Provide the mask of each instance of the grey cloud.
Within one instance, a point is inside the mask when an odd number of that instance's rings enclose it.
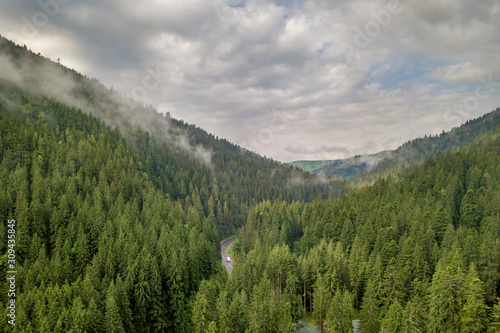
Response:
[[[71,1],[40,31],[37,40],[22,38],[22,18],[31,16],[40,9],[35,1],[4,1],[0,6],[0,33],[51,57],[68,61],[85,74],[97,78],[126,95],[130,95],[135,87],[141,85],[149,70],[159,64],[166,73],[157,88],[148,90],[144,102],[237,143],[243,144],[267,128],[274,110],[286,109],[293,117],[281,131],[274,132],[272,139],[259,146],[259,153],[284,161],[295,160],[307,155],[309,159],[370,153],[391,148],[405,141],[441,129],[448,129],[465,119],[448,116],[455,104],[474,92],[477,75],[492,74],[493,80],[500,81],[500,63],[496,56],[500,50],[500,12],[498,2],[489,0],[479,2],[439,0],[431,2],[399,0],[402,11],[391,16],[390,23],[372,37],[367,47],[355,50],[355,60],[349,65],[342,50],[342,43],[353,45],[357,27],[365,33],[366,23],[377,22],[372,13],[386,10],[391,1],[323,1],[215,0],[211,3],[202,0],[136,1]],[[500,105],[500,94],[493,94],[465,115],[471,119]],[[300,151],[296,147],[319,147]]]

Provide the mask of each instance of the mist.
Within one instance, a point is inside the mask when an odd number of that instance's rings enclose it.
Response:
[[[172,145],[197,159],[204,164],[212,168],[211,160],[213,152],[200,145],[192,145],[187,132],[177,126],[173,126],[170,118],[159,113],[151,106],[145,106],[139,102],[127,97],[112,89],[106,87],[97,80],[85,77],[75,71],[65,67],[42,56],[31,53],[27,56],[8,48],[2,47],[0,51],[0,78],[32,94],[38,95],[57,100],[70,107],[74,107],[99,118],[112,128],[118,128],[127,134],[127,130],[132,130],[135,126],[147,132],[161,141]],[[95,101],[85,96],[98,96]]]

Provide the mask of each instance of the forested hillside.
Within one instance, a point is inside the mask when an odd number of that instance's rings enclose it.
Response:
[[[263,202],[250,211],[246,225],[239,231],[237,248],[239,252],[227,290],[223,295],[223,307],[214,308],[222,332],[242,331],[244,327],[256,332],[293,331],[289,323],[301,317],[303,311],[312,312],[318,322],[326,319],[330,329],[336,332],[349,332],[352,318],[360,318],[364,332],[499,332],[500,325],[500,127],[456,152],[439,153],[420,166],[413,166],[395,178],[377,181],[374,185],[352,191],[341,198],[315,201],[310,203]]]
[[[140,157],[118,133],[107,129],[103,123],[62,105],[42,98],[38,103],[33,101],[24,105],[20,114],[11,115],[0,109],[0,183],[1,235],[7,235],[6,220],[16,219],[17,319],[12,331],[20,332],[119,331],[156,331],[167,330],[188,331],[190,314],[190,299],[202,281],[216,275],[223,281],[218,252],[218,233],[212,217],[206,218],[200,203],[175,201],[156,188],[155,181],[142,165]],[[7,237],[1,237],[2,254],[1,267],[2,282],[1,301],[6,305]]]
[[[271,160],[245,150],[227,141],[214,136],[195,126],[158,113],[151,107],[145,107],[111,89],[106,88],[95,79],[89,79],[42,56],[34,54],[25,47],[18,46],[0,37],[0,57],[4,62],[0,75],[0,97],[4,108],[10,113],[24,112],[25,117],[36,120],[40,111],[47,113],[46,117],[54,130],[68,126],[57,122],[60,115],[52,115],[52,102],[71,107],[98,118],[123,137],[141,162],[141,169],[148,174],[154,185],[173,200],[199,201],[203,207],[205,216],[209,216],[209,209],[214,211],[213,223],[217,224],[217,229],[222,237],[234,233],[244,222],[248,213],[248,207],[263,200],[282,199],[286,201],[299,200],[312,201],[316,196],[329,197],[342,193],[344,186],[343,181],[310,175],[299,171],[289,165]],[[32,116],[25,110],[32,110]]]
[[[0,74],[0,201],[1,235],[7,235],[9,220],[16,220],[16,325],[7,329],[18,332],[83,332],[156,331],[185,332],[193,330],[193,306],[197,290],[209,286],[217,292],[225,283],[227,276],[220,262],[219,240],[235,231],[244,223],[250,207],[261,200],[308,200],[335,195],[342,191],[344,182],[308,175],[288,166],[245,151],[194,126],[157,113],[150,107],[145,108],[77,73],[2,39],[0,53],[3,62]],[[8,237],[0,239],[1,256],[1,302],[6,305],[9,286],[7,282]]]
[[[365,332],[499,332],[500,320],[500,128],[490,120],[458,150],[438,153],[420,165],[413,165],[397,174],[401,167],[383,169],[393,175],[370,186],[346,192],[347,182],[304,173],[293,167],[258,156],[185,122],[161,115],[80,74],[0,38],[0,57],[4,65],[0,69],[0,220],[0,303],[8,303],[7,273],[9,220],[15,220],[16,326],[0,326],[6,332],[270,332],[296,332],[295,321],[310,312],[318,323],[326,320],[331,331],[348,332],[353,318],[360,318]],[[236,232],[235,261],[231,279],[221,265],[220,240]]]

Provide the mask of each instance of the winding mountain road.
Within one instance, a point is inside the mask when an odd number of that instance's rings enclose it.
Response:
[[[230,244],[234,242],[237,239],[235,238],[232,238],[228,239],[221,244],[221,249],[222,261],[225,267],[228,272],[229,276],[231,276],[231,273],[233,265],[233,258],[227,254],[227,250]],[[226,258],[229,257],[231,258],[231,262],[227,262]]]

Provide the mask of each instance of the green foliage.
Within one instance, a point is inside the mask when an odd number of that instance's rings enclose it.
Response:
[[[193,307],[193,320],[194,332],[199,333],[203,333],[208,331],[209,323],[209,315],[208,302],[205,293],[198,293]]]
[[[488,333],[500,332],[500,298],[497,298],[497,300],[492,310],[490,315],[491,319],[491,321],[488,327]]]
[[[380,330],[379,311],[379,302],[376,293],[376,288],[373,282],[370,280],[368,283],[367,289],[365,295],[364,295],[360,313],[361,321],[363,332],[372,333],[378,332]]]
[[[343,291],[343,292],[339,289],[337,289],[333,297],[331,305],[328,311],[326,316],[328,324],[328,328],[335,332],[344,333],[348,333],[352,331],[352,320],[354,319],[353,298],[351,294],[348,290]]]
[[[473,144],[455,152],[441,153],[418,166],[411,166],[394,179],[380,180],[371,186],[353,190],[342,197],[327,200],[317,199],[310,203],[263,202],[250,209],[246,225],[237,233],[242,247],[232,275],[238,290],[253,294],[252,286],[260,282],[265,271],[273,285],[274,298],[279,298],[283,291],[279,272],[297,272],[298,280],[296,294],[300,296],[302,309],[314,314],[320,322],[322,298],[325,289],[330,306],[326,315],[329,327],[337,331],[351,329],[335,325],[343,318],[349,318],[348,314],[333,310],[341,302],[340,295],[348,291],[352,297],[352,306],[358,311],[364,331],[432,332],[485,331],[491,318],[486,317],[488,306],[492,305],[499,292],[500,210],[500,172],[500,135],[498,127]],[[285,242],[291,229],[301,240],[290,243]],[[287,244],[291,254],[296,254],[291,261],[278,259],[285,256]],[[466,270],[472,265],[475,269],[474,278]],[[280,262],[287,262],[286,269],[280,268]]]
[[[275,296],[272,290],[271,282],[265,275],[259,284],[255,286],[252,299],[247,310],[248,321],[250,332],[278,332],[278,323],[279,323],[277,303]]]
[[[424,305],[424,303],[420,297],[417,296],[407,302],[403,315],[402,332],[409,333],[420,333],[427,332],[426,327],[426,316],[427,310]]]
[[[484,332],[486,327],[487,312],[488,308],[485,303],[484,294],[483,283],[478,277],[474,264],[471,264],[468,276],[466,282],[465,301],[462,310],[461,316],[462,328],[461,332]]]
[[[462,306],[464,294],[464,278],[461,266],[461,259],[457,251],[453,257],[451,262],[444,261],[439,264],[433,277],[431,289],[431,294],[429,314],[429,332],[456,332],[460,330],[460,313]]]
[[[76,81],[73,97],[102,120],[92,117],[78,109],[0,78],[0,221],[0,234],[5,234],[7,219],[17,219],[16,248],[18,317],[15,330],[30,332],[217,332],[294,332],[294,323],[309,311],[320,324],[326,318],[330,329],[349,333],[354,311],[359,310],[363,331],[440,332],[495,332],[499,330],[500,240],[500,133],[498,126],[499,110],[469,124],[478,131],[469,136],[460,128],[437,139],[431,137],[405,145],[420,150],[417,160],[435,154],[420,165],[412,165],[393,178],[375,180],[374,184],[345,193],[343,181],[318,182],[316,178],[286,165],[257,156],[186,123],[156,114],[152,109],[139,106],[68,69],[60,69]],[[1,51],[14,62],[23,58],[32,68],[24,79],[42,82],[44,78],[36,68],[49,61],[0,38]],[[229,280],[220,261],[219,237],[237,233],[238,240],[232,276]],[[144,112],[147,132],[130,124],[121,109]],[[0,273],[0,301],[6,299],[5,258],[7,242],[0,240],[3,267]],[[453,143],[457,139],[474,143],[453,152],[437,153],[444,142]],[[383,172],[401,168],[385,164]],[[210,159],[200,158],[200,153],[209,151]],[[187,142],[182,149],[178,141]]]
[[[184,207],[154,186],[151,175],[140,170],[141,159],[118,133],[110,130],[101,122],[80,112],[44,98],[34,98],[30,109],[31,115],[46,114],[33,122],[23,114],[0,112],[0,182],[2,189],[8,192],[9,204],[1,208],[2,219],[15,218],[19,226],[16,241],[19,250],[16,258],[24,276],[18,281],[20,309],[33,309],[19,326],[51,331],[65,330],[82,331],[186,331],[191,311],[184,302],[194,295],[201,281],[216,273],[220,264],[217,232],[208,223],[202,208],[187,203]],[[46,123],[47,117],[58,124]],[[1,241],[2,251],[7,245]],[[196,230],[208,230],[202,234]],[[170,301],[164,295],[171,295]]]
[[[390,333],[397,333],[403,331],[403,309],[400,304],[397,298],[390,306],[386,315],[382,323],[382,331]]]
[[[326,318],[327,313],[330,306],[331,299],[331,295],[327,284],[327,280],[320,274],[318,277],[314,286],[313,301],[313,307],[314,311],[313,313],[313,317],[317,324],[320,328],[320,332],[323,332],[323,323]]]

